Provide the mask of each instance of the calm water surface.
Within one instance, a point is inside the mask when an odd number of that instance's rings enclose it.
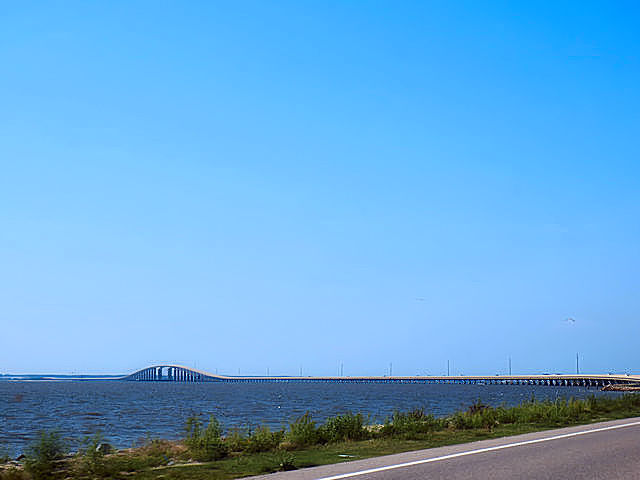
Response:
[[[101,431],[108,440],[117,447],[128,447],[148,437],[178,439],[182,434],[186,418],[191,415],[215,415],[226,428],[254,426],[265,424],[277,429],[308,410],[318,422],[330,416],[350,411],[372,416],[372,420],[381,422],[395,410],[407,410],[420,407],[437,415],[445,415],[466,407],[477,399],[494,406],[502,404],[515,405],[534,396],[539,399],[570,397],[582,398],[592,395],[616,395],[615,393],[575,387],[396,384],[242,384],[211,383],[195,384],[163,382],[147,383],[109,381],[19,382],[1,381],[0,386],[0,447],[17,454],[42,430],[56,429],[67,438],[76,439]]]

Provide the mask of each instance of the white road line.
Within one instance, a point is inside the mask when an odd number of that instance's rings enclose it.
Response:
[[[640,425],[640,421],[635,422],[581,431],[532,440],[484,448],[420,460],[370,469],[327,477],[322,477],[317,480],[336,480],[401,468],[440,461],[460,457],[526,445],[539,443],[593,433]]]

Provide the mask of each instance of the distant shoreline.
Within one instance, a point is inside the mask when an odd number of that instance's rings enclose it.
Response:
[[[99,380],[118,380],[124,377],[123,375],[51,375],[47,374],[37,375],[23,375],[1,374],[0,377],[0,381],[76,381]]]

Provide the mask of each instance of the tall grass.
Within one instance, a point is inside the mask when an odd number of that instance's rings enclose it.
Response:
[[[593,396],[585,399],[563,399],[538,401],[533,398],[518,405],[511,407],[500,406],[495,408],[483,405],[478,402],[469,407],[468,411],[455,413],[446,419],[448,426],[457,429],[492,428],[502,424],[529,425],[535,425],[543,427],[554,427],[579,423],[617,412],[621,418],[640,409],[640,395],[628,394],[615,398],[597,398]]]
[[[397,438],[406,440],[423,439],[435,432],[447,430],[470,430],[474,429],[491,430],[502,425],[519,425],[536,426],[544,428],[576,424],[612,415],[619,418],[640,414],[640,395],[628,394],[615,398],[598,398],[594,396],[584,399],[563,399],[539,401],[533,398],[511,407],[504,406],[492,407],[477,400],[466,409],[444,417],[437,417],[431,413],[426,413],[424,409],[416,409],[406,412],[396,412],[380,426],[376,428],[366,425],[361,414],[346,414],[328,418],[323,424],[317,425],[308,412],[289,424],[289,429],[285,432],[283,445],[289,449],[303,448],[313,445],[380,438]]]

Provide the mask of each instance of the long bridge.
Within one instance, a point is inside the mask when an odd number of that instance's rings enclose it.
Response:
[[[150,382],[181,382],[194,383],[211,382],[234,383],[354,383],[445,384],[490,385],[536,385],[559,386],[608,387],[640,387],[640,375],[612,374],[560,374],[526,375],[468,376],[286,376],[236,376],[220,375],[180,365],[155,365],[140,370],[122,378],[120,380]]]

